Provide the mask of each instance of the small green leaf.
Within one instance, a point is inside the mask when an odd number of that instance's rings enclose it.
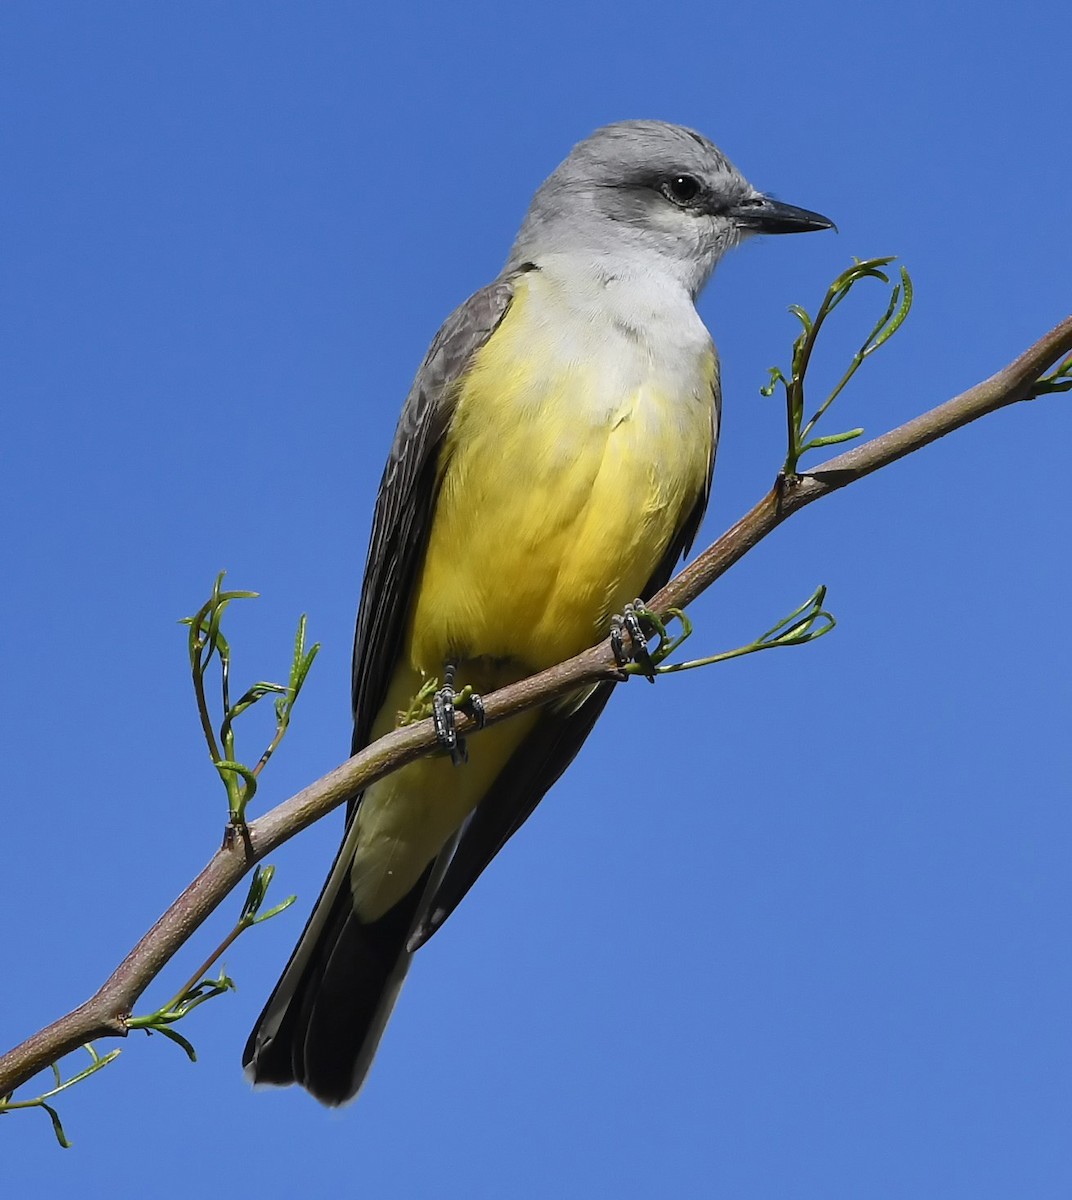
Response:
[[[61,1121],[58,1113],[56,1109],[42,1100],[38,1105],[45,1110],[50,1117],[54,1133],[61,1148],[71,1148],[72,1144],[67,1138]]]
[[[802,452],[812,449],[820,448],[824,446],[838,444],[852,440],[864,434],[864,428],[860,427],[842,433],[822,436],[808,441],[802,448]]]
[[[176,1031],[160,1024],[146,1031],[150,1033],[158,1033],[178,1045],[183,1049],[191,1063],[197,1063],[197,1057],[195,1049],[191,1042]]]
[[[803,307],[795,304],[791,304],[788,309],[791,314],[797,317],[803,327],[805,333],[810,333],[813,327],[813,323],[811,317]]]
[[[777,367],[769,367],[770,382],[760,388],[760,394],[767,397],[772,395],[778,383],[781,383],[787,386],[788,382],[782,371]]]
[[[251,923],[258,924],[270,919],[282,912],[291,906],[296,902],[297,898],[296,894],[292,894],[284,900],[270,909],[257,915]]]

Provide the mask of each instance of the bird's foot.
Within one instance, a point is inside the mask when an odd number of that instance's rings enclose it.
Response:
[[[437,739],[441,748],[450,755],[452,763],[457,766],[468,761],[466,739],[457,734],[456,727],[456,715],[459,710],[473,718],[478,729],[483,728],[486,720],[482,697],[468,685],[456,691],[452,683],[447,683],[434,693],[432,700],[432,715]]]
[[[649,651],[648,640],[644,630],[644,623],[653,628],[650,619],[653,615],[644,606],[642,600],[638,598],[625,606],[622,614],[612,616],[610,635],[612,651],[619,667],[623,669],[635,664],[650,681],[654,682],[655,664]]]
[[[610,641],[617,665],[627,674],[641,674],[654,684],[659,665],[691,634],[691,625],[681,610],[670,609],[665,618],[675,617],[682,624],[682,633],[675,639],[668,634],[664,618],[646,607],[640,598],[625,606],[622,614],[611,618]],[[654,651],[650,646],[649,638],[654,635],[659,639]]]

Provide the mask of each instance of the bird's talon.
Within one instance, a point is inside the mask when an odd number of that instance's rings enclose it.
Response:
[[[618,666],[624,669],[634,663],[650,682],[654,682],[656,668],[641,623],[648,615],[642,600],[638,599],[624,607],[623,614],[612,617],[610,636],[612,651]],[[628,649],[625,643],[628,638]]]
[[[611,649],[617,665],[623,670],[631,663],[631,656],[625,646],[624,623],[621,616],[616,615],[611,618],[610,637]]]
[[[456,715],[459,710],[472,718],[478,729],[483,728],[486,722],[486,715],[482,697],[468,685],[459,690],[455,689],[452,682],[447,682],[434,693],[432,714],[437,739],[441,748],[450,755],[453,765],[458,766],[468,761],[468,751],[465,739],[456,732]],[[448,664],[447,677],[452,681],[454,674],[453,667]]]
[[[433,722],[437,740],[442,750],[449,754],[452,762],[456,766],[468,761],[464,739],[460,738],[456,731],[455,689],[448,683],[434,693],[432,704]]]
[[[474,691],[457,704],[462,710],[474,720],[477,729],[483,729],[486,724],[486,712],[482,696]]]

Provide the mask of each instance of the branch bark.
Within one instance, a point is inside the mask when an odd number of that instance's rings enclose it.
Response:
[[[392,732],[250,824],[248,843],[239,840],[215,853],[201,872],[134,947],[96,994],[82,1005],[36,1033],[0,1058],[0,1096],[7,1095],[49,1064],[93,1039],[128,1034],[127,1020],[137,1000],[163,967],[258,861],[368,785],[431,750],[436,744],[431,720]],[[1033,397],[1035,384],[1046,371],[1072,351],[1072,315],[998,373],[938,407],[797,477],[777,479],[774,488],[731,528],[647,602],[656,611],[687,606],[788,517],[805,506],[994,411]],[[551,700],[581,685],[620,678],[608,640],[561,664],[484,697],[488,724]],[[471,718],[459,719],[459,732],[475,732]]]

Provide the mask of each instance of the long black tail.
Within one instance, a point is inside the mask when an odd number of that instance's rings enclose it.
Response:
[[[255,1025],[242,1055],[247,1077],[256,1084],[301,1085],[325,1105],[337,1106],[353,1098],[364,1080],[413,956],[405,948],[431,870],[388,912],[372,923],[362,923],[353,911],[347,873],[333,871],[293,955]]]

